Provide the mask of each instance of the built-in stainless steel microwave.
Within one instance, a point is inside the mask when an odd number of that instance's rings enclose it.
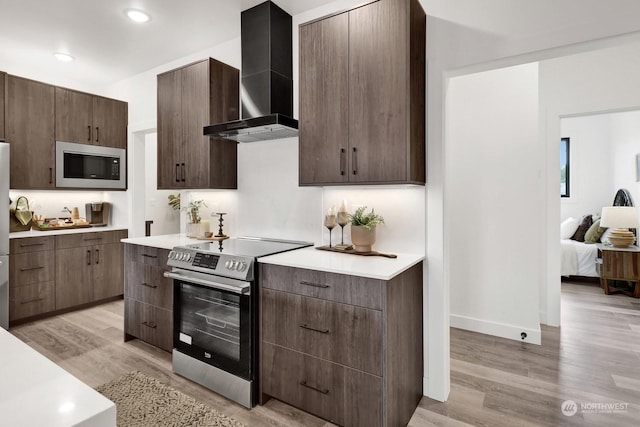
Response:
[[[83,188],[126,189],[126,150],[124,149],[56,141],[56,187]]]

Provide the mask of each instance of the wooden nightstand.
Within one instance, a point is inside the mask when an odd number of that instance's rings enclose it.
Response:
[[[618,248],[597,244],[598,248],[602,256],[602,264],[600,274],[601,285],[607,295],[614,293],[622,293],[636,298],[640,298],[640,248],[636,246],[631,246],[628,248]],[[635,282],[633,289],[627,289],[615,287],[609,282],[614,280]]]

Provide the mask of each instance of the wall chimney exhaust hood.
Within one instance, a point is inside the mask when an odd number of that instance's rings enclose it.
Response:
[[[293,112],[292,47],[292,19],[290,15],[269,0],[241,13],[241,90],[242,120],[204,126],[204,135],[241,142],[252,142],[293,137],[298,136],[298,121],[292,118]]]

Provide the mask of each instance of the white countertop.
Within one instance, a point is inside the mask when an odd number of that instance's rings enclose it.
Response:
[[[296,250],[259,258],[260,263],[285,266],[344,274],[385,280],[389,280],[423,260],[425,255],[417,254],[400,254],[394,259],[376,256],[364,256],[317,250],[312,247]]]
[[[0,412],[1,424],[9,426],[67,426],[78,425],[98,427],[116,426],[116,407],[114,403],[64,370],[5,330],[0,327]]]
[[[127,227],[107,226],[100,227],[90,227],[66,229],[50,230],[43,231],[37,230],[33,230],[19,232],[15,232],[9,233],[9,239],[19,238],[38,237],[58,235],[67,234],[84,233],[93,232],[101,232],[119,230],[127,230]]]
[[[165,235],[142,237],[121,239],[121,242],[125,243],[158,248],[171,250],[173,247],[178,246],[202,242],[203,241],[188,237],[184,234],[174,234],[170,235]]]

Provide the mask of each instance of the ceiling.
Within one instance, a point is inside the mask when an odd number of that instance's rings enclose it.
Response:
[[[106,86],[117,81],[240,36],[240,12],[265,0],[34,0],[0,0],[0,70],[12,72],[12,68],[44,70],[51,76],[62,75],[80,80],[94,86]],[[596,25],[604,20],[613,21],[640,17],[640,3],[636,0],[561,0],[420,0],[430,16],[500,37],[532,37],[542,33],[547,34],[580,25]],[[296,15],[324,5],[335,4],[334,10],[364,2],[325,0],[274,0],[277,4],[291,14]],[[145,24],[134,24],[122,14],[125,8],[139,8],[151,14],[152,20]],[[78,59],[71,63],[61,63],[52,56],[53,51],[66,51]]]

